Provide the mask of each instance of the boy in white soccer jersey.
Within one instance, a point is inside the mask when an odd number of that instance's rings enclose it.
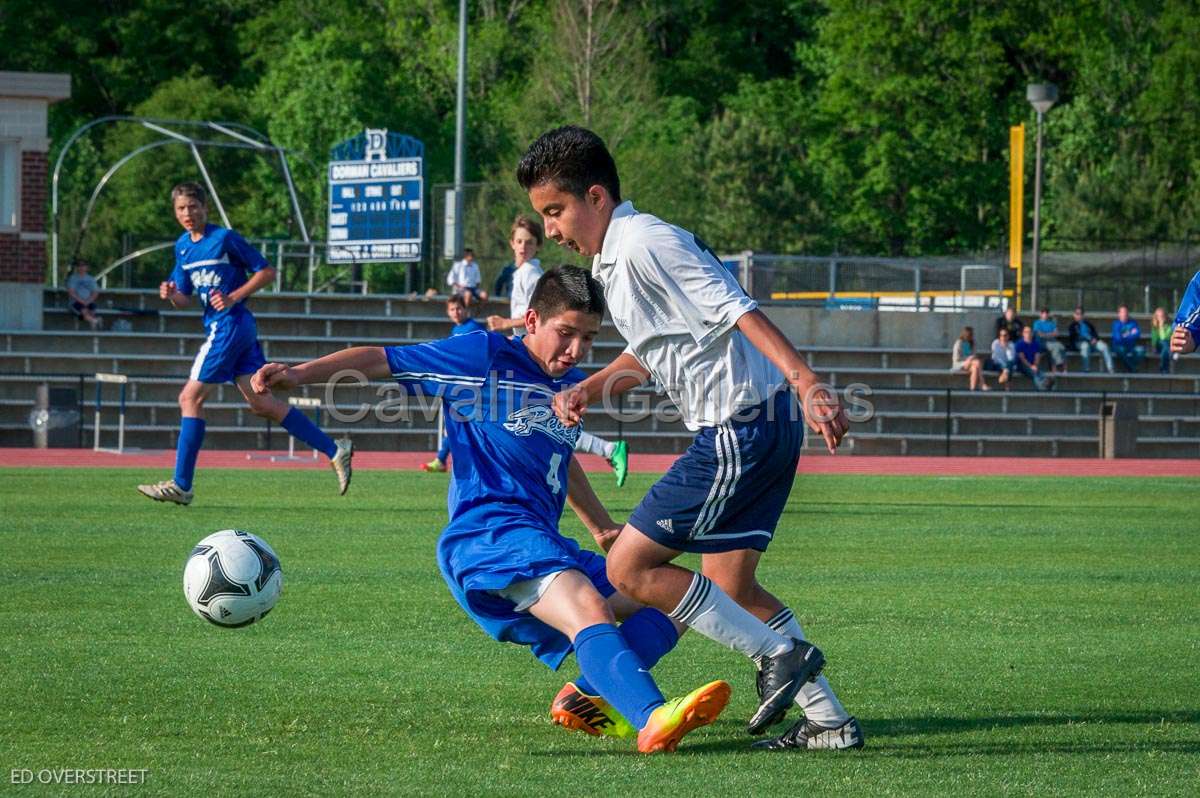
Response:
[[[587,405],[655,378],[678,405],[688,428],[697,432],[695,442],[643,499],[612,546],[607,565],[609,578],[621,592],[750,657],[759,666],[758,687],[762,702],[748,723],[748,732],[759,735],[781,720],[794,700],[807,716],[781,736],[756,745],[770,749],[862,747],[863,732],[820,675],[825,657],[805,639],[791,611],[756,582],[755,568],[772,537],[794,479],[805,420],[833,452],[849,427],[842,407],[777,328],[761,312],[706,245],[690,233],[622,203],[616,166],[604,143],[592,132],[569,125],[543,134],[521,158],[516,178],[545,222],[547,237],[593,260],[593,275],[603,284],[610,315],[629,346],[612,364],[556,397],[554,408],[565,424],[578,423]],[[670,562],[684,551],[702,554],[702,573],[695,573]]]
[[[182,417],[173,479],[137,486],[140,493],[156,501],[187,505],[193,500],[193,479],[196,461],[205,435],[204,404],[217,384],[235,382],[252,412],[282,425],[290,434],[326,455],[338,478],[340,495],[346,492],[352,476],[352,444],[335,442],[298,409],[270,395],[256,394],[250,387],[250,376],[266,362],[257,339],[256,321],[244,301],[275,278],[266,258],[232,230],[208,224],[205,189],[191,181],[175,186],[171,196],[176,219],[184,230],[175,244],[175,265],[169,279],[160,285],[160,297],[176,308],[188,307],[195,295],[203,309],[203,324],[208,335],[197,354],[188,379],[178,397]]]
[[[517,268],[513,275],[510,311],[511,319],[492,314],[487,320],[488,330],[500,332],[512,329],[516,335],[524,331],[524,316],[536,285],[543,272],[536,255],[543,241],[543,231],[541,225],[524,214],[519,214],[513,222],[509,242]],[[622,487],[626,480],[628,472],[628,447],[625,441],[610,442],[581,429],[576,446],[576,451],[598,455],[604,458],[614,470],[618,487]]]

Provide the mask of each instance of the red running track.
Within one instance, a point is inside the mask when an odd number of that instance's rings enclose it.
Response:
[[[918,457],[893,457],[809,455],[801,458],[797,473],[808,474],[911,475],[971,476],[975,475],[1200,477],[1200,459],[1159,459],[1115,460],[1060,458]],[[132,468],[173,470],[174,451],[141,451],[118,455],[83,449],[0,448],[0,468],[60,467],[65,468]],[[259,469],[264,468],[327,468],[326,458],[271,462],[267,452],[201,451],[197,468]],[[355,454],[354,467],[361,470],[401,470],[416,469],[431,458],[431,453],[362,451]],[[678,455],[635,455],[630,456],[630,471],[646,473],[661,473],[669,467]],[[579,458],[589,472],[605,472],[609,467],[597,456],[584,455]]]

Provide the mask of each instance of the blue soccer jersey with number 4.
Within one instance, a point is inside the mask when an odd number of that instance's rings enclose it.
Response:
[[[385,348],[393,378],[406,392],[440,396],[451,453],[451,482],[448,500],[450,520],[438,542],[439,567],[457,602],[494,638],[530,646],[536,655],[555,668],[571,647],[565,637],[527,615],[514,612],[512,604],[493,593],[516,583],[568,569],[590,570],[595,557],[557,531],[567,492],[567,471],[580,428],[561,425],[550,406],[555,394],[586,377],[575,368],[556,380],[546,374],[528,352],[522,340],[481,331],[416,345]]]

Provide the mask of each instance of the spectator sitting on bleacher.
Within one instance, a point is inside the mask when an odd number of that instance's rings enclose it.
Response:
[[[1008,383],[1016,359],[1015,348],[1007,327],[1003,327],[998,330],[997,337],[991,344],[991,357],[985,362],[983,367],[985,371],[999,372],[998,384],[1004,385]]]
[[[1054,373],[1066,373],[1065,352],[1065,346],[1058,339],[1057,322],[1051,317],[1048,308],[1041,308],[1038,319],[1032,325],[1040,349],[1049,355]]]
[[[972,326],[965,326],[954,344],[952,352],[952,371],[966,371],[969,377],[969,387],[972,391],[981,389],[985,391],[990,390],[982,375],[983,362],[976,353]]]
[[[1171,374],[1172,355],[1170,341],[1174,328],[1174,324],[1163,307],[1158,307],[1154,312],[1152,320],[1151,340],[1153,348],[1159,359],[1159,374]]]
[[[1137,322],[1130,317],[1127,306],[1121,305],[1118,309],[1118,318],[1113,322],[1111,347],[1114,355],[1119,358],[1128,372],[1133,373],[1137,371],[1145,354],[1145,348],[1140,343],[1141,332]]]
[[[1021,332],[1025,325],[1016,315],[1015,307],[1009,306],[1000,317],[996,320],[996,331],[998,335],[1000,328],[1008,329],[1010,340],[1014,342],[1020,338]]]
[[[102,325],[102,321],[95,313],[97,306],[96,302],[100,295],[100,291],[96,279],[89,274],[90,263],[81,259],[75,262],[74,271],[67,281],[66,286],[72,312],[78,317],[87,322],[93,330],[97,329]]]
[[[1090,356],[1092,348],[1100,353],[1104,361],[1106,371],[1110,374],[1114,372],[1111,354],[1107,343],[1100,339],[1094,325],[1084,318],[1085,312],[1082,307],[1076,307],[1073,316],[1073,320],[1068,329],[1068,337],[1071,348],[1080,351],[1084,373],[1088,373],[1090,369]]]
[[[1053,378],[1043,373],[1039,365],[1042,355],[1038,343],[1034,337],[1034,331],[1032,327],[1025,327],[1022,331],[1022,338],[1015,343],[1016,359],[1015,367],[1017,371],[1029,377],[1034,383],[1037,390],[1046,390],[1052,386]]]
[[[481,275],[473,250],[464,248],[462,259],[454,262],[448,274],[446,282],[451,289],[451,294],[463,296],[465,304],[469,307],[475,300],[484,301],[488,298],[487,292],[480,289]]]

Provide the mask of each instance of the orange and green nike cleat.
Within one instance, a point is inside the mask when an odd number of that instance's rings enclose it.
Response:
[[[675,751],[682,738],[695,729],[713,722],[728,703],[731,693],[731,686],[721,679],[700,687],[684,697],[671,700],[654,710],[645,726],[637,736],[638,752],[649,753],[664,751]]]
[[[622,738],[632,737],[637,731],[601,696],[590,696],[579,691],[574,682],[568,682],[555,697],[550,711],[552,722],[565,728],[582,731],[594,736],[601,735]]]

